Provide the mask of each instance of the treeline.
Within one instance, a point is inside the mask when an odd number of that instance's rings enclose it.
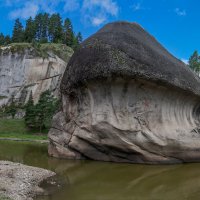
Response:
[[[50,15],[51,14],[45,13],[40,13],[36,15],[34,19],[31,16],[27,21],[26,19],[26,24],[24,28],[23,25],[18,18],[17,20],[16,18],[14,25],[12,35],[12,37],[8,36],[10,35],[4,36],[1,32],[0,37],[0,45],[7,45],[11,43],[20,43],[25,42],[29,43],[33,42],[46,43],[48,42],[53,43],[62,43],[73,48],[73,49],[77,48],[82,41],[82,36],[80,32],[76,33],[74,32],[72,23],[68,17],[64,21],[58,13]]]
[[[17,115],[25,113],[24,118],[26,127],[30,130],[33,131],[41,132],[49,129],[51,125],[51,121],[55,112],[59,109],[60,105],[60,100],[53,96],[49,90],[43,92],[40,97],[38,102],[34,104],[33,97],[31,92],[28,102],[24,105],[15,102],[14,100],[14,96],[12,96],[10,103],[1,107],[0,108],[0,119],[3,118],[10,118],[14,119]]]

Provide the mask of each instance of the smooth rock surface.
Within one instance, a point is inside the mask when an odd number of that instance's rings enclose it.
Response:
[[[73,159],[87,159],[118,162],[143,163],[153,164],[160,163],[200,162],[200,122],[199,118],[200,110],[200,80],[185,64],[178,60],[170,54],[150,35],[142,29],[139,25],[125,22],[118,22],[109,24],[83,43],[80,49],[74,54],[69,63],[64,75],[61,83],[62,95],[62,110],[54,116],[52,128],[49,133],[50,144],[49,145],[49,154],[52,156]]]
[[[48,170],[43,169],[24,165],[7,161],[0,161],[0,196],[6,197],[10,199],[17,200],[32,200],[34,196],[38,195],[42,195],[44,193],[43,189],[39,187],[39,184],[46,179],[55,175],[55,173]]]

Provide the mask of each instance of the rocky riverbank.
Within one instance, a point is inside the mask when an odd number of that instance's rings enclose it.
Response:
[[[44,169],[33,167],[7,161],[0,161],[0,198],[6,199],[25,200],[32,200],[34,196],[44,194],[44,190],[43,189],[39,187],[40,183],[50,177],[54,176],[55,174],[54,172]]]

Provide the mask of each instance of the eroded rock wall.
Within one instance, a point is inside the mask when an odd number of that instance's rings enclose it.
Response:
[[[112,80],[90,81],[82,87],[77,88],[69,95],[63,94],[63,110],[57,114],[54,118],[52,127],[49,133],[50,142],[49,149],[49,154],[53,156],[74,159],[86,159],[121,162],[144,163],[169,163],[192,162],[200,161],[199,103],[199,98],[193,94],[170,86],[161,86],[152,82],[133,79],[118,79]]]
[[[9,103],[12,97],[17,102],[24,104],[28,101],[31,91],[32,91],[34,101],[37,102],[42,92],[49,90],[56,96],[58,96],[59,87],[61,79],[66,68],[67,63],[73,52],[72,49],[65,61],[55,54],[51,52],[47,53],[48,55],[45,59],[41,56],[36,56],[34,53],[34,49],[25,49],[24,52],[11,52],[8,47],[7,49],[2,51],[0,57],[0,106]]]

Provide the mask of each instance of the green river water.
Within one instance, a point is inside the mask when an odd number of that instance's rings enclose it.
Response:
[[[0,141],[0,160],[8,160],[38,167],[49,169],[56,172],[62,180],[62,186],[55,190],[51,195],[43,197],[37,197],[36,200],[200,200],[200,164],[168,165],[159,166],[128,164],[122,164],[87,161],[81,161],[61,160],[48,157],[47,152],[47,145],[32,143]]]

